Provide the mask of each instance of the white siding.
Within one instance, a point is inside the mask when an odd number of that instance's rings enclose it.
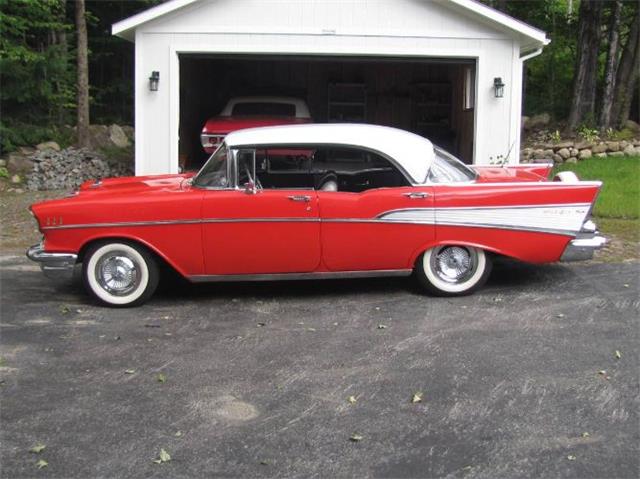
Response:
[[[190,6],[138,27],[136,34],[136,174],[176,172],[178,168],[179,70],[178,53],[256,53],[438,57],[477,59],[476,131],[474,159],[476,163],[485,164],[498,155],[506,155],[511,148],[511,161],[516,162],[519,149],[519,123],[522,86],[522,63],[519,58],[519,45],[514,37],[461,15],[438,1],[402,0],[205,0]],[[506,85],[504,98],[496,99],[493,93],[493,77],[501,77]],[[157,92],[148,91],[148,78],[153,70],[160,71],[160,86]]]

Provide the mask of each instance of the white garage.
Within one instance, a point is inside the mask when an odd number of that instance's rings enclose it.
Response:
[[[135,43],[136,174],[175,173],[181,168],[196,169],[206,156],[199,143],[201,129],[208,118],[218,114],[230,97],[258,95],[277,95],[301,98],[307,102],[314,122],[352,121],[394,126],[421,134],[450,151],[467,163],[486,164],[506,156],[511,164],[519,161],[523,61],[539,54],[548,42],[545,33],[472,0],[171,0],[113,25],[113,33]],[[349,107],[348,115],[339,109]]]

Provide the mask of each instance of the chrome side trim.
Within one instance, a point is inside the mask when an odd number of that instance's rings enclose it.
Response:
[[[392,214],[415,212],[424,213],[431,217],[437,212],[454,211],[473,211],[542,208],[582,208],[592,206],[586,203],[584,204],[523,205],[480,207],[456,207],[399,209],[386,211],[373,218],[334,218],[322,219],[318,217],[284,217],[262,218],[223,218],[189,219],[124,222],[114,222],[87,224],[52,225],[43,227],[43,230],[122,227],[149,226],[184,224],[223,223],[236,223],[245,222],[249,223],[268,222],[322,222],[333,223],[337,222],[370,223],[384,222],[389,223],[420,223],[433,224],[435,220],[420,218],[420,220],[384,218]],[[467,225],[467,222],[461,222],[460,225]],[[436,222],[444,224],[443,220]],[[491,224],[480,224],[486,226]]]
[[[272,218],[219,218],[197,219],[164,220],[156,221],[122,222],[105,223],[85,224],[62,225],[45,227],[42,230],[78,229],[81,228],[96,228],[148,226],[190,224],[225,223],[237,223],[284,222],[320,222],[321,220],[317,217],[312,218],[294,217],[276,217]]]
[[[482,207],[461,207],[400,209],[388,211],[381,214],[376,218],[386,221],[443,225],[454,225],[515,230],[536,231],[574,235],[578,233],[591,207],[591,203],[579,204],[541,205]]]
[[[43,272],[47,278],[71,280],[73,272],[77,259],[77,255],[70,253],[61,253],[45,252],[42,243],[30,247],[25,254],[31,260],[39,263]]]
[[[241,282],[289,280],[316,280],[325,279],[358,278],[387,277],[401,277],[411,275],[412,269],[401,269],[399,270],[377,270],[355,271],[329,272],[284,273],[272,274],[240,274],[218,275],[195,275],[187,277],[190,281],[195,283],[214,282]]]
[[[204,224],[213,223],[265,223],[303,222],[301,223],[311,222],[316,223],[321,222],[321,219],[317,217],[308,218],[300,217],[274,217],[272,218],[223,218],[216,218],[204,219],[200,222]]]
[[[580,180],[579,183],[570,184],[545,180],[539,180],[541,181],[501,182],[478,182],[474,181],[466,182],[450,182],[434,183],[426,182],[417,184],[413,184],[413,186],[418,187],[424,186],[437,187],[441,186],[446,187],[452,187],[456,186],[465,187],[497,187],[502,186],[506,187],[517,186],[522,187],[531,186],[547,188],[585,186],[593,186],[602,187],[602,181],[586,181]]]

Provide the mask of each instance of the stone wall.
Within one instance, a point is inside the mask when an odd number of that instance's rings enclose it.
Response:
[[[556,142],[537,143],[530,146],[526,146],[521,151],[520,161],[524,163],[546,161],[552,161],[555,163],[575,163],[583,159],[594,157],[601,158],[640,155],[640,139],[616,141],[595,141],[591,142],[579,139]]]

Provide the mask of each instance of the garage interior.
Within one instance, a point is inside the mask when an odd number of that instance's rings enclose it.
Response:
[[[180,54],[180,127],[179,162],[183,170],[197,170],[208,158],[200,143],[200,132],[208,118],[218,115],[229,99],[236,96],[264,95],[297,97],[307,101],[314,123],[339,122],[360,122],[397,127],[422,135],[455,155],[466,163],[473,163],[475,76],[475,60],[409,59],[398,59],[339,57],[278,57],[239,55],[229,56],[194,54]]]

